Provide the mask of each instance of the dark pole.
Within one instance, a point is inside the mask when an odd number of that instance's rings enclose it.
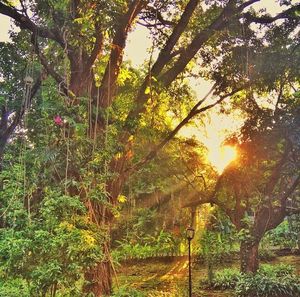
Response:
[[[189,297],[192,297],[192,286],[191,271],[191,240],[189,237],[188,242],[188,254],[189,270]]]
[[[193,296],[192,295],[192,283],[191,266],[191,241],[194,237],[195,231],[191,226],[186,229],[186,237],[188,241],[188,253],[189,277],[189,297]]]

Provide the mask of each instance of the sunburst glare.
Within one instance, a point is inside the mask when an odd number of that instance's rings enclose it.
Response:
[[[226,167],[237,157],[237,151],[235,147],[224,145],[225,146],[220,146],[210,147],[208,153],[207,157],[209,161],[216,169],[219,174],[221,174]]]

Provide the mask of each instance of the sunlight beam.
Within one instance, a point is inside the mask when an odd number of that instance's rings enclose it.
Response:
[[[209,150],[208,155],[207,157],[209,161],[215,168],[219,174],[223,174],[222,173],[227,166],[234,160],[235,160],[237,156],[237,152],[235,147],[225,145],[223,146],[218,146],[210,147]]]

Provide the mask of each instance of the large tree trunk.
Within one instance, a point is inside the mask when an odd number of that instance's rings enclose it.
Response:
[[[83,290],[84,296],[88,296],[92,293],[94,297],[111,296],[112,290],[112,262],[110,252],[110,226],[112,222],[113,218],[111,212],[107,210],[104,206],[96,202],[91,202],[89,206],[89,215],[92,220],[100,227],[101,225],[105,230],[106,228],[108,233],[105,240],[102,244],[103,258],[100,262],[94,263],[94,265],[90,267],[87,267],[84,273],[85,285],[84,283]]]
[[[106,240],[103,244],[103,251],[104,257],[102,261],[97,263],[93,266],[88,268],[85,272],[84,276],[86,284],[84,285],[83,290],[84,294],[88,294],[93,293],[95,297],[111,296],[112,290],[112,271],[113,273],[112,261],[110,253],[110,227],[113,222],[114,218],[113,214],[109,209],[95,201],[94,202],[90,201],[89,207],[89,216],[99,227],[102,226],[109,233]],[[107,183],[107,190],[109,194],[108,202],[113,206],[116,205],[117,198],[121,192],[127,176],[121,173],[126,157],[119,159],[118,162],[112,162],[111,166],[114,166],[115,171],[119,172],[119,176]]]
[[[246,240],[241,242],[240,250],[241,270],[242,273],[250,273],[248,272],[254,273],[258,270],[259,266],[259,259],[258,254],[259,240],[255,240],[251,241],[250,240]]]
[[[94,222],[100,227],[101,226],[108,231],[107,237],[102,244],[103,255],[103,259],[92,266],[86,269],[84,275],[85,283],[83,289],[84,296],[88,295],[92,293],[94,297],[111,296],[112,290],[112,271],[113,271],[111,255],[110,254],[110,226],[113,220],[113,216],[110,211],[103,206],[96,202],[90,204],[89,215]]]
[[[111,263],[108,258],[102,262],[98,263],[87,271],[86,271],[84,275],[86,282],[85,286],[84,284],[83,292],[87,294],[93,293],[95,297],[107,296],[111,296],[112,290],[112,270]]]

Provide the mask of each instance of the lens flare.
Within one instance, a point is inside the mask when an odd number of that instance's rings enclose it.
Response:
[[[219,174],[221,174],[226,167],[237,157],[237,153],[236,148],[231,146],[225,145],[226,146],[222,146],[210,147],[209,150],[208,155],[207,157],[209,161],[216,169]]]

